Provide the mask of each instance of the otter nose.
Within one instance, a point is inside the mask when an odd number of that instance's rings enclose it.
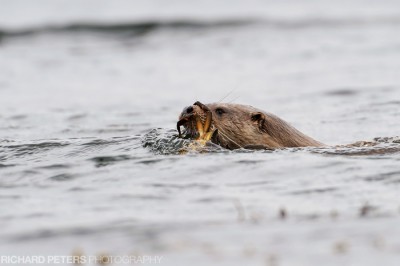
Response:
[[[187,107],[184,111],[188,114],[192,113],[193,111],[193,106],[188,106],[190,107]]]
[[[190,115],[193,115],[194,110],[193,106],[187,106],[189,107],[185,107],[182,111],[179,117],[179,119],[186,119],[190,117],[192,116]]]

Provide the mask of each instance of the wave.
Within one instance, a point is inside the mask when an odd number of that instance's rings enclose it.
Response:
[[[203,146],[195,141],[188,139],[179,138],[175,130],[158,129],[160,128],[151,130],[144,135],[142,139],[142,144],[144,148],[147,148],[155,154],[172,155],[191,153],[224,153],[231,152],[236,153],[261,152],[270,153],[274,150],[264,149],[239,149],[230,151],[210,142]],[[369,141],[359,141],[351,144],[322,147],[303,147],[276,149],[277,150],[285,150],[293,152],[304,151],[308,151],[312,153],[331,156],[380,156],[400,153],[400,137],[379,137]],[[258,162],[245,160],[247,161],[237,161],[240,163],[250,164]]]
[[[109,23],[101,22],[74,22],[61,25],[50,25],[26,27],[13,29],[0,27],[0,38],[29,36],[41,34],[74,33],[101,33],[105,34],[126,33],[133,34],[129,36],[138,36],[150,33],[159,30],[182,30],[231,28],[258,25],[264,27],[285,30],[297,30],[313,28],[357,27],[362,26],[380,26],[384,25],[389,26],[400,26],[400,17],[390,17],[386,16],[384,17],[336,18],[310,18],[288,19],[268,19],[246,18],[233,19],[211,20],[197,20],[193,19],[181,20],[155,20],[132,22]]]
[[[0,28],[0,37],[11,37],[26,36],[50,33],[70,33],[79,32],[88,33],[92,32],[97,33],[111,34],[118,33],[131,33],[136,35],[140,35],[161,29],[178,30],[206,29],[209,28],[221,28],[242,26],[257,23],[257,21],[253,20],[240,19],[238,20],[203,21],[191,20],[161,21],[124,22],[107,24],[100,22],[80,22],[63,25],[51,25],[13,29]]]

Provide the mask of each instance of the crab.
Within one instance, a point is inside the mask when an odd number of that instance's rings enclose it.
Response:
[[[186,130],[186,134],[185,138],[195,139],[196,143],[192,146],[205,146],[207,142],[211,140],[213,136],[218,130],[212,125],[212,113],[210,109],[205,105],[198,101],[196,101],[193,105],[185,108],[179,117],[179,121],[177,123],[177,127],[178,133],[180,138],[183,138],[180,127],[184,126]]]

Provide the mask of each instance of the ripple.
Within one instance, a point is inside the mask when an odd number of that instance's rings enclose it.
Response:
[[[232,199],[224,197],[204,197],[194,200],[193,201],[193,202],[206,203],[224,202],[231,202],[232,200]]]
[[[121,200],[128,199],[132,199],[149,200],[169,200],[169,197],[162,196],[156,195],[136,194],[121,194],[113,197],[113,199],[118,200],[123,199]]]
[[[73,179],[76,178],[76,175],[74,175],[66,173],[62,173],[62,174],[55,175],[50,177],[49,179],[55,181],[68,181]]]
[[[0,162],[0,168],[4,168],[16,166],[18,164],[1,164]],[[1,161],[1,156],[0,159]]]
[[[127,155],[117,155],[115,156],[99,156],[88,159],[94,162],[95,162],[96,167],[101,167],[113,164],[117,162],[129,160],[131,160],[135,158]]]
[[[142,139],[142,143],[143,147],[148,148],[153,152],[157,154],[179,154],[181,149],[185,146],[183,145],[189,142],[189,141],[182,139],[178,138],[177,132],[174,130],[168,130],[157,128],[158,129],[153,129],[149,131],[144,135]]]
[[[295,195],[310,194],[321,193],[325,193],[335,191],[339,188],[330,187],[326,187],[328,188],[322,188],[304,189],[290,192],[289,194]]]
[[[161,159],[150,159],[140,160],[136,162],[136,163],[148,165],[158,163],[164,161],[164,160],[160,158]]]
[[[65,155],[71,157],[86,155],[90,156],[94,154],[98,154],[99,151],[105,149],[110,148],[114,149],[114,152],[121,150],[128,150],[132,148],[132,144],[130,142],[134,141],[139,139],[139,136],[121,136],[117,137],[114,137],[106,139],[101,139],[95,138],[97,139],[89,138],[90,140],[75,144],[76,147],[77,148]],[[103,158],[105,161],[109,160],[110,161],[114,159],[110,158]],[[135,141],[134,143],[137,147],[138,144]],[[96,157],[91,158],[96,161]],[[99,162],[102,158],[97,158]],[[98,157],[103,157],[101,156],[95,156]],[[106,157],[108,156],[103,156]]]
[[[87,117],[89,115],[85,113],[80,113],[82,114],[75,114],[68,117],[67,120],[71,120],[71,121],[75,120],[79,120]]]
[[[84,143],[80,144],[83,146],[95,146],[108,145],[119,144],[124,142],[128,142],[130,141],[139,139],[139,137],[135,136],[130,136],[126,137],[117,137],[110,139],[97,139]]]
[[[257,160],[247,159],[245,160],[241,160],[235,161],[236,163],[241,164],[257,164],[265,162],[262,160]]]
[[[153,153],[157,154],[168,155],[188,153],[215,153],[226,152],[227,150],[211,142],[207,142],[205,146],[199,146],[195,148],[190,148],[192,144],[196,145],[196,141],[180,138],[179,138],[176,130],[158,128],[148,131],[142,138],[142,143],[143,147],[150,149]]]
[[[348,88],[343,88],[341,89],[336,89],[326,92],[327,95],[334,96],[342,96],[344,97],[353,96],[359,93],[357,90]]]
[[[90,188],[78,187],[73,187],[69,189],[68,190],[68,191],[77,192],[83,192],[92,191],[94,190]]]
[[[16,29],[0,28],[0,39],[18,37],[28,37],[43,34],[80,33],[84,32],[89,33],[98,33],[106,35],[129,37],[137,38],[160,30],[181,31],[192,31],[197,29],[208,30],[227,28],[234,28],[248,26],[261,25],[267,27],[285,30],[317,28],[357,27],[375,25],[396,25],[400,24],[400,20],[397,16],[387,17],[373,17],[367,18],[354,16],[350,18],[311,18],[289,19],[267,18],[263,19],[235,18],[231,18],[216,20],[192,20],[188,19],[178,20],[156,20],[108,23],[74,23],[63,25],[54,25],[22,28]]]
[[[40,143],[19,144],[15,145],[1,146],[5,148],[24,150],[31,150],[45,148],[51,147],[49,148],[56,147],[61,147],[69,145],[67,144],[69,143],[53,142],[42,142]]]
[[[72,165],[64,164],[50,164],[52,165],[41,166],[37,168],[42,169],[61,169],[70,168],[71,166]]]
[[[212,21],[197,21],[187,20],[165,21],[152,21],[117,23],[111,23],[107,24],[103,23],[78,23],[61,26],[47,26],[14,30],[0,29],[0,38],[13,37],[20,37],[29,36],[47,33],[47,34],[52,33],[91,32],[116,35],[125,34],[122,36],[138,37],[161,29],[180,30],[187,30],[211,28],[234,27],[246,25],[254,22],[255,21],[240,19],[226,19],[228,20]]]
[[[352,144],[341,146],[328,147],[320,148],[305,148],[306,150],[310,150],[311,152],[316,153],[331,155],[353,156],[377,156],[394,154],[396,153],[400,153],[400,146],[397,142],[397,138],[377,138],[375,142],[365,142],[363,141]],[[369,158],[375,158],[371,157]]]
[[[63,142],[41,142],[37,143],[18,144],[12,145],[0,145],[0,148],[4,149],[4,154],[5,152],[6,156],[3,156],[3,160],[10,157],[14,156],[20,158],[26,155],[31,155],[47,151],[58,148],[64,147],[69,145],[69,143]]]
[[[394,171],[390,172],[382,173],[376,175],[370,176],[368,176],[364,178],[363,179],[370,182],[375,182],[386,181],[386,183],[394,182],[398,182],[398,178],[400,177],[400,171]]]
[[[273,182],[269,180],[260,180],[258,181],[244,182],[238,183],[234,183],[226,184],[227,187],[249,187],[254,186],[259,187],[261,185],[265,185],[270,184]]]
[[[259,152],[266,153],[277,152],[284,150],[292,152],[303,151],[308,151],[315,153],[331,155],[354,156],[386,155],[400,152],[400,137],[383,137],[381,138],[375,138],[374,141],[361,141],[347,145],[318,148],[311,147],[297,148],[288,148],[282,149],[257,151],[245,149],[238,149],[230,152],[237,153],[252,153]],[[226,153],[227,150],[213,143],[209,142],[203,147],[194,150],[188,147],[196,141],[179,138],[175,130],[168,130],[159,128],[148,131],[142,138],[142,143],[143,147],[148,148],[155,154],[169,155],[174,154],[184,154],[188,152],[203,153]],[[244,164],[253,164],[262,163],[262,160],[246,159],[248,160],[238,160],[237,163]],[[141,161],[141,163],[154,163],[160,161],[157,159],[148,161],[148,160]]]
[[[12,120],[22,120],[27,118],[28,116],[24,114],[19,114],[21,115],[14,115],[10,117],[8,117]]]
[[[181,184],[162,183],[151,183],[153,184],[148,184],[148,186],[160,188],[172,188],[183,189],[194,188],[207,189],[212,188],[212,185],[210,185],[206,183],[199,183]]]
[[[19,195],[0,195],[0,199],[14,199],[12,200],[23,198]]]

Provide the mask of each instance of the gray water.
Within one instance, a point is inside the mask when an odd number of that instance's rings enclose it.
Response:
[[[399,1],[219,1],[134,1],[32,1],[0,0],[0,255],[72,255],[78,250],[86,255],[108,254],[113,256],[136,255],[162,256],[161,265],[397,265],[400,260],[400,158],[398,138],[400,134],[400,7]],[[381,138],[377,147],[306,149],[287,149],[272,151],[229,151],[215,147],[206,152],[178,153],[183,143],[176,138],[175,124],[182,109],[198,100],[206,103],[221,101],[249,104],[275,114],[291,123],[300,130],[329,145],[345,144]]]

